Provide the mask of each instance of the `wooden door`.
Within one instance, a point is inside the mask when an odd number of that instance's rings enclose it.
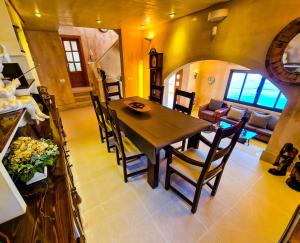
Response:
[[[81,45],[80,38],[78,37],[62,37],[62,40],[65,52],[67,64],[67,67],[72,87],[82,87],[89,86],[89,84],[86,73],[84,58]]]

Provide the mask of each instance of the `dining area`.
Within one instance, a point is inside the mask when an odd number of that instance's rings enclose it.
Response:
[[[105,130],[101,126],[103,134],[103,144],[99,131],[99,125],[93,106],[61,112],[61,116],[68,139],[74,177],[76,181],[77,189],[83,201],[79,205],[85,230],[85,234],[88,242],[184,242],[235,242],[237,234],[240,242],[256,241],[262,243],[266,239],[273,241],[280,237],[285,226],[290,216],[278,208],[278,200],[284,198],[281,206],[293,212],[293,208],[287,205],[298,196],[292,191],[287,191],[282,178],[274,178],[267,173],[270,164],[260,161],[257,154],[249,151],[253,146],[246,146],[240,143],[236,144],[227,162],[220,181],[215,196],[211,196],[212,190],[207,184],[202,187],[197,209],[195,213],[191,213],[192,206],[178,195],[171,187],[165,189],[167,170],[170,175],[170,185],[193,201],[196,188],[169,167],[165,151],[169,148],[168,145],[160,149],[159,163],[157,174],[157,186],[154,190],[148,182],[152,175],[148,171],[148,158],[140,140],[136,141],[129,132],[136,128],[132,126],[134,119],[144,117],[144,124],[140,126],[138,132],[143,130],[145,123],[149,122],[149,111],[142,115],[131,110],[125,105],[124,98],[112,101],[108,104],[116,111],[124,145],[130,148],[134,145],[137,150],[129,150],[129,157],[135,152],[143,155],[133,162],[126,163],[128,174],[145,169],[147,170],[127,178],[129,182],[125,183],[123,161],[118,166],[116,151],[114,147],[114,136],[110,129],[106,131],[109,138],[109,148],[104,137]],[[187,140],[185,152],[181,150],[183,137],[168,141],[181,154],[185,154],[189,157],[204,162],[205,158],[201,160],[192,153],[193,148],[187,149],[189,143]],[[189,171],[198,173],[188,174],[178,162],[171,150],[173,167],[194,182],[192,175],[199,176],[199,172],[194,167]],[[168,109],[147,99],[137,98],[141,102],[162,108],[163,113],[174,112],[181,117],[190,117],[172,109]],[[205,154],[209,154],[210,147],[200,140],[198,150]],[[216,132],[202,131],[201,135],[213,142]],[[254,230],[259,231],[261,224],[273,230],[253,235]],[[202,124],[200,128],[206,130],[207,123],[192,117],[193,122]],[[146,127],[145,133],[158,137],[157,131]],[[266,199],[265,194],[271,186],[274,192]],[[232,139],[225,138],[220,147],[226,146]],[[152,151],[156,150],[150,143],[149,147]],[[100,102],[102,106],[105,113],[106,105]],[[173,133],[179,128],[172,127]],[[197,133],[187,135],[191,138]],[[165,120],[165,115],[158,120]],[[262,219],[260,215],[269,216]],[[160,121],[156,127],[162,126]],[[274,224],[274,220],[281,223]],[[211,167],[216,166],[214,161]],[[193,144],[192,138],[189,144]],[[209,182],[213,184],[214,179]]]
[[[191,116],[193,108],[195,93],[176,89],[174,99],[173,110],[162,105],[162,97],[153,96],[148,99],[137,97],[122,97],[119,83],[103,83],[103,87],[105,99],[101,102],[99,97],[91,91],[90,94],[94,110],[97,118],[101,142],[106,145],[107,153],[115,153],[117,166],[122,166],[124,181],[126,183],[136,179],[135,177],[140,174],[146,174],[148,185],[154,190],[158,187],[160,179],[160,164],[162,160],[167,160],[167,166],[164,185],[166,190],[170,189],[191,206],[191,213],[196,213],[202,188],[206,185],[210,188],[212,197],[216,194],[226,164],[248,119],[244,117],[239,123],[230,127],[217,129],[214,138],[210,141],[202,135],[202,132],[210,132],[212,126],[210,122]],[[193,199],[189,199],[177,188],[172,185],[172,174],[176,174],[195,188]],[[147,160],[143,167],[133,166],[133,170],[128,168],[131,163],[137,165],[142,156]],[[206,145],[209,149],[206,153],[198,148],[201,142]],[[223,139],[230,139],[224,148],[220,146]]]

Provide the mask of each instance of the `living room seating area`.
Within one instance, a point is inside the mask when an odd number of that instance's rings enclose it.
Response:
[[[257,133],[255,139],[268,143],[272,135],[277,123],[279,119],[278,115],[252,109],[236,105],[229,105],[223,101],[219,100],[211,99],[209,103],[200,106],[198,112],[198,116],[200,119],[204,119],[213,123],[217,123],[223,121],[232,124],[237,124],[245,114],[249,119],[244,129]]]

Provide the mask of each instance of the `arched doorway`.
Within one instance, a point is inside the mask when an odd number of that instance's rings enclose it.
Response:
[[[170,107],[172,106],[175,88],[180,89],[190,92],[196,92],[195,108],[200,105],[208,102],[212,99],[226,100],[230,103],[237,103],[240,105],[248,107],[254,107],[259,110],[265,110],[280,113],[284,108],[287,102],[287,99],[281,91],[269,80],[256,72],[240,65],[228,62],[216,60],[203,60],[205,61],[192,62],[184,65],[171,72],[164,81],[165,91],[163,105]]]
[[[233,106],[249,110],[249,116],[254,112],[269,115],[276,118],[276,123],[279,118],[287,102],[287,99],[279,88],[275,86],[272,82],[262,75],[254,70],[249,69],[240,65],[228,62],[216,60],[206,60],[186,64],[178,68],[168,75],[164,82],[165,87],[163,104],[171,108],[173,103],[174,91],[176,88],[190,92],[195,92],[196,94],[193,112],[193,116],[198,117],[199,108],[209,103],[211,99],[220,100],[224,102],[228,107]],[[258,127],[255,131],[260,135],[255,137],[262,141],[266,144],[269,140],[275,128],[267,125],[266,126],[267,131],[262,130],[265,128]],[[263,135],[269,133],[265,136]]]

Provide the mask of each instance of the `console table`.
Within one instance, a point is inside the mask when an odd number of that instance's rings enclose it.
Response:
[[[70,243],[77,242],[85,242],[78,204],[81,202],[75,186],[68,154],[66,137],[58,111],[55,102],[54,96],[44,94],[40,96],[44,102],[44,107],[50,115],[50,119],[40,124],[40,128],[43,133],[43,137],[53,139],[58,145],[60,152],[54,167],[48,169],[48,178],[28,186],[22,183],[16,185],[17,191],[23,198],[27,206],[26,213],[16,218],[10,220],[4,223],[0,224],[0,232],[4,233],[9,238],[11,243],[16,242],[28,243],[41,242],[66,242]]]

